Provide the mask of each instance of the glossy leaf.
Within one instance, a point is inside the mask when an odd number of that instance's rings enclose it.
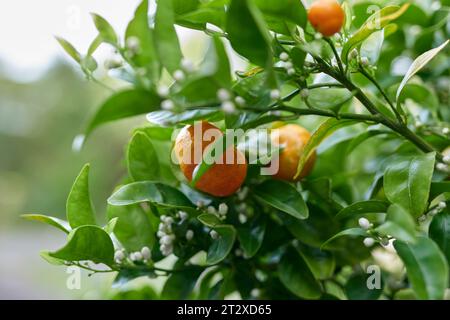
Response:
[[[387,202],[378,200],[368,200],[366,201],[362,201],[354,203],[346,207],[340,211],[338,213],[335,217],[336,219],[341,220],[353,217],[357,217],[359,215],[369,213],[385,213],[389,205]]]
[[[322,250],[310,246],[304,245],[300,245],[297,249],[298,253],[301,255],[316,279],[327,279],[332,277],[336,265],[335,260],[333,256],[330,252]]]
[[[112,121],[130,117],[147,113],[159,109],[161,98],[153,92],[136,89],[129,89],[116,93],[107,99],[100,107],[89,123],[84,135],[88,136],[94,129],[103,124]]]
[[[148,215],[140,205],[120,206],[113,206],[109,205],[107,209],[107,215],[109,219],[118,218],[117,222],[114,229],[114,234],[123,246],[130,252],[139,251],[145,246],[152,248],[155,241],[155,231],[151,223]]]
[[[127,161],[128,171],[130,175],[135,181],[158,180],[160,173],[160,167],[156,151],[151,141],[146,134],[140,132],[136,132],[129,144],[127,152]]]
[[[432,175],[434,170],[435,157],[435,153],[422,154],[424,155],[413,156],[401,159],[387,168],[384,179],[384,188],[386,196],[391,202],[402,206],[415,217],[419,216],[426,210]]]
[[[450,182],[448,181],[442,181],[440,182],[432,182],[430,188],[430,195],[429,200],[431,200],[444,193],[449,193],[450,191]]]
[[[450,40],[448,40],[439,46],[424,53],[415,59],[411,66],[410,66],[399,87],[396,94],[396,99],[398,99],[404,87],[409,80],[419,71],[432,59],[448,44]]]
[[[330,238],[321,245],[321,249],[325,248],[333,241],[340,237],[347,236],[357,237],[357,236],[361,237],[365,237],[368,235],[366,231],[360,228],[352,228],[341,231]]]
[[[179,264],[181,263],[176,263],[173,269],[183,269],[183,272],[175,272],[170,275],[165,283],[161,293],[161,299],[170,300],[181,300],[189,298],[196,283],[198,278],[203,270],[203,268],[198,266],[184,266]]]
[[[226,26],[228,37],[234,50],[255,64],[262,66],[268,65],[271,61],[272,55],[270,45],[270,37],[264,21],[259,11],[252,1],[246,0],[231,0],[227,15]]]
[[[75,181],[70,192],[66,203],[66,207],[67,219],[71,227],[74,228],[84,225],[96,225],[95,215],[92,203],[89,192],[89,169],[90,167],[88,163],[82,169]]]
[[[345,293],[349,300],[375,300],[379,298],[382,293],[383,289],[383,283],[380,289],[375,288],[373,289],[369,289],[367,283],[368,278],[371,274],[360,273],[356,273],[350,277],[345,286]]]
[[[255,187],[254,192],[255,196],[262,202],[291,215],[298,219],[306,219],[309,214],[308,208],[305,203],[301,194],[294,186],[286,182],[278,180],[267,180]]]
[[[211,265],[219,262],[226,258],[226,257],[230,252],[232,248],[235,241],[236,235],[236,231],[234,227],[230,225],[221,225],[213,228],[219,234],[219,238],[212,240],[212,243],[208,250],[206,262]]]
[[[69,233],[71,229],[71,228],[67,221],[54,217],[38,214],[25,214],[20,216],[22,217],[22,218],[33,221],[38,221],[44,223],[45,223],[59,229],[65,233]]]
[[[118,42],[118,39],[116,34],[113,28],[104,18],[97,14],[91,14],[95,25],[100,34],[101,38],[102,36],[103,41],[113,45],[116,46]]]
[[[316,299],[321,295],[321,291],[319,283],[315,279],[308,266],[300,255],[293,248],[289,248],[283,255],[278,266],[278,275],[281,281],[286,288],[300,298],[311,299]]]
[[[264,239],[266,228],[266,221],[262,219],[255,219],[247,223],[243,226],[237,228],[237,234],[241,247],[245,254],[245,257],[249,258],[254,256],[257,252],[261,246]]]
[[[322,123],[317,130],[313,133],[311,137],[306,144],[303,149],[298,163],[297,172],[294,178],[298,177],[298,176],[302,171],[304,166],[309,158],[317,148],[320,144],[324,140],[334,132],[346,126],[352,125],[356,123],[354,120],[339,120],[334,118],[330,118]]]
[[[446,211],[440,213],[434,217],[430,225],[429,230],[429,236],[439,247],[444,254],[446,258],[448,263],[450,263],[450,214],[448,209],[444,210]]]
[[[68,261],[82,261],[89,260],[95,263],[103,263],[109,266],[113,264],[114,252],[113,244],[108,234],[100,227],[88,225],[89,226],[81,226],[72,230],[68,236],[66,245],[57,251],[48,253],[51,257]]]
[[[162,64],[171,74],[178,70],[179,68],[182,55],[177,35],[174,26],[175,19],[173,9],[173,0],[166,0],[164,1],[158,1],[155,17],[155,25],[154,30],[156,49],[159,59]]]
[[[387,209],[386,221],[375,229],[382,235],[389,235],[393,237],[402,241],[409,242],[415,242],[416,234],[416,228],[415,221],[407,211],[400,206],[395,204],[390,206],[388,210]]]
[[[205,214],[200,214],[197,218],[200,222],[206,226],[210,227],[214,227],[221,224],[222,222],[218,217],[218,216],[214,214],[204,213]]]
[[[284,22],[287,20],[298,25],[303,28],[306,26],[307,18],[306,11],[301,1],[293,0],[256,0],[255,3],[258,8],[265,14],[273,17]]]
[[[418,237],[417,243],[413,244],[406,243],[398,240],[393,243],[396,250],[406,267],[407,275],[412,287],[419,299],[443,299],[445,290],[448,284],[448,265],[444,256],[437,245],[430,239],[423,237]]]

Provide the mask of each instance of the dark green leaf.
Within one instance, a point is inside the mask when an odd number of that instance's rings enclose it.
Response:
[[[70,192],[66,203],[66,207],[67,219],[71,227],[74,228],[84,225],[94,225],[96,224],[94,211],[92,203],[89,192],[89,163],[82,168],[82,169],[75,181]]]
[[[305,203],[301,194],[294,186],[286,182],[278,180],[267,180],[254,189],[255,195],[259,200],[273,207],[291,215],[299,219],[306,219],[309,214],[308,208]]]
[[[208,250],[207,255],[207,261],[206,259],[207,264],[215,264],[221,261],[226,258],[226,257],[230,252],[233,246],[236,236],[236,231],[234,227],[230,225],[222,225],[214,227],[214,230],[219,234],[219,238],[214,240]]]
[[[365,237],[367,236],[367,232],[364,230],[360,228],[349,228],[351,229],[347,229],[340,232],[335,235],[322,244],[321,249],[326,248],[331,242],[340,237],[345,236],[354,236],[352,237],[359,236]]]
[[[330,278],[333,274],[336,265],[335,260],[333,256],[330,252],[322,250],[310,246],[304,245],[300,245],[297,249],[298,253],[301,255],[316,279],[326,279]]]
[[[256,5],[264,14],[272,16],[277,19],[283,22],[287,20],[292,22],[303,28],[305,28],[307,20],[307,16],[306,11],[301,1],[293,0],[255,0]]]
[[[434,217],[430,225],[429,230],[429,237],[435,241],[438,245],[446,257],[448,263],[450,263],[450,214],[447,208],[445,211],[440,213]]]
[[[263,241],[266,229],[266,221],[260,218],[261,219],[255,219],[241,227],[237,227],[237,234],[241,247],[245,254],[245,256],[249,258],[254,256],[257,252],[261,246]]]
[[[367,283],[368,278],[370,274],[359,273],[352,275],[345,286],[345,293],[349,300],[377,300],[382,293],[383,289],[383,284],[380,289],[375,288],[370,290]]]
[[[389,235],[394,237],[402,241],[409,242],[415,242],[416,232],[416,226],[414,220],[410,214],[402,207],[398,205],[394,204],[389,207],[387,211],[386,222],[376,228],[376,231],[383,235]]]
[[[205,214],[200,214],[197,218],[201,223],[209,227],[214,227],[220,224],[221,224],[222,221],[218,218],[218,216],[214,214],[204,213]]]
[[[378,200],[368,200],[354,203],[350,205],[339,211],[335,218],[341,220],[367,213],[385,213],[389,205],[387,202]]]
[[[169,277],[165,283],[161,294],[161,298],[167,300],[184,300],[189,298],[192,291],[193,290],[198,278],[203,270],[203,268],[198,266],[192,266],[188,267],[179,267],[183,268],[183,272],[175,272]],[[180,264],[176,263],[174,268],[177,268]]]

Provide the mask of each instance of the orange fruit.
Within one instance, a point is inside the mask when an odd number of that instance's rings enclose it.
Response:
[[[340,31],[343,25],[345,19],[345,15],[343,10],[338,2],[334,0],[319,0],[314,2],[311,6],[308,11],[308,19],[312,26],[319,32],[323,35],[327,37],[331,36],[336,33]]]
[[[247,164],[244,154],[238,150],[232,145],[223,153],[222,157],[211,166],[208,171],[203,174],[194,187],[199,190],[217,197],[223,197],[228,196],[236,192],[241,186],[245,179],[247,171]],[[202,121],[191,125],[185,126],[178,135],[175,142],[174,151],[181,170],[188,181],[192,181],[193,175],[196,168],[202,161],[205,149],[218,138],[223,135],[219,129],[210,123]]]
[[[297,181],[306,176],[312,171],[316,158],[316,153],[314,152],[307,161],[302,171],[298,177],[294,180],[301,154],[306,144],[312,135],[304,128],[295,124],[288,124],[271,130],[271,140],[274,145],[282,148],[281,153],[274,159],[271,161],[278,161],[279,168],[277,173],[273,176],[277,179],[291,181]]]

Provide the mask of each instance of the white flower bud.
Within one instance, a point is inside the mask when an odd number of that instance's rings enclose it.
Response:
[[[442,210],[442,209],[446,208],[446,202],[442,201],[438,203],[438,208]]]
[[[144,260],[150,260],[151,258],[151,251],[148,247],[144,247],[141,249],[141,253]]]
[[[290,58],[289,57],[288,53],[284,52],[281,52],[279,56],[280,60],[285,61],[286,61]]]
[[[135,253],[133,252],[129,254],[129,258],[131,261],[135,261]]]
[[[188,218],[188,213],[184,211],[179,211],[178,213],[181,220],[184,220]]]
[[[203,201],[202,200],[198,200],[196,203],[196,206],[199,208],[201,208],[205,205]]]
[[[183,81],[185,79],[185,75],[183,71],[181,70],[176,70],[173,74],[173,78],[177,81]]]
[[[172,217],[168,216],[167,216],[164,221],[166,224],[172,224],[174,221]]]
[[[208,206],[207,209],[207,213],[212,214],[216,214],[216,209],[212,206]]]
[[[441,171],[447,172],[448,170],[448,165],[447,165],[443,163],[438,163],[437,165],[436,163],[436,168]]]
[[[371,224],[369,220],[363,217],[358,220],[359,225],[361,228],[366,230],[370,228],[371,226]]]
[[[142,256],[141,252],[135,252],[134,255],[134,260],[132,261],[142,261],[143,259],[143,254]]]
[[[440,208],[436,208],[434,209],[428,212],[430,213],[427,213],[431,216],[434,216],[438,214],[440,210],[438,209]]]
[[[218,206],[218,211],[220,215],[226,215],[228,211],[228,207],[226,203],[220,203],[219,208]]]
[[[271,99],[277,100],[280,99],[281,95],[280,91],[278,89],[274,89],[270,91],[270,95]]]
[[[173,246],[171,245],[161,245],[160,248],[161,253],[165,256],[169,256],[173,251]]]
[[[239,249],[236,249],[234,253],[235,253],[236,256],[242,256],[243,255],[243,251],[242,250],[238,248]]]
[[[293,68],[293,66],[292,62],[288,61],[284,63],[284,68],[288,70],[289,69]]]
[[[231,99],[231,95],[228,90],[222,88],[217,91],[217,95],[218,99],[222,102],[229,101]]]
[[[443,160],[445,164],[450,164],[450,156],[445,156],[444,155]]]
[[[252,288],[250,295],[251,293],[251,296],[255,297],[259,297],[261,293],[261,291],[259,289],[255,288],[253,290]]]
[[[184,71],[189,72],[193,72],[194,70],[194,66],[193,62],[190,59],[184,58],[181,61],[181,66]]]
[[[363,240],[363,244],[367,247],[370,247],[374,245],[375,241],[373,238],[368,237]]]
[[[138,38],[134,36],[130,37],[126,40],[126,45],[127,49],[128,49],[133,53],[137,53],[140,49],[140,42]]]
[[[295,75],[296,72],[294,68],[291,68],[287,70],[287,74],[291,76]]]
[[[167,235],[163,236],[160,240],[160,244],[168,245],[172,244],[173,240],[169,235]]]
[[[442,133],[446,135],[450,133],[450,128],[446,127],[442,129]]]
[[[309,97],[310,91],[309,93],[309,89],[305,88],[301,90],[300,93],[301,98],[305,99],[305,98]]]
[[[369,65],[369,61],[367,57],[361,57],[361,63],[363,66],[367,66]]]
[[[241,224],[245,224],[247,221],[248,220],[246,215],[241,213],[238,215],[238,218]]]
[[[316,40],[319,40],[323,38],[322,34],[320,33],[315,33],[314,37],[315,37]]]
[[[244,187],[239,191],[237,195],[238,199],[238,200],[242,201],[243,200],[247,197],[249,189],[246,186]]]
[[[241,106],[245,106],[246,103],[244,98],[240,96],[236,96],[235,98],[235,102],[237,105],[243,107]]]
[[[114,255],[114,260],[118,263],[120,263],[123,259],[124,261],[125,256],[123,251],[121,250],[117,250]]]
[[[170,91],[169,87],[168,87],[164,85],[160,85],[159,87],[158,85],[157,92],[160,97],[166,97],[168,96]]]
[[[188,241],[192,240],[194,236],[194,234],[193,230],[188,230],[187,229],[186,234],[185,236]]]
[[[212,230],[211,229],[210,234],[211,238],[215,240],[219,238],[219,234],[216,232],[218,231]]]
[[[225,113],[230,114],[234,113],[236,110],[236,108],[233,102],[229,101],[224,101],[226,102],[222,102],[221,107],[221,108]]]
[[[168,111],[173,110],[174,106],[174,104],[172,100],[166,99],[168,100],[163,100],[161,103],[161,107],[163,110],[167,110]]]

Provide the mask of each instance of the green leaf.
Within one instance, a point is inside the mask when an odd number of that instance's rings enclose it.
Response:
[[[448,283],[448,265],[444,256],[437,245],[430,239],[423,237],[418,237],[417,241],[414,245],[396,240],[394,243],[394,247],[405,265],[408,277],[413,289],[419,298],[424,300],[429,299],[433,300],[438,299],[443,299]]]
[[[434,217],[430,225],[429,230],[429,237],[439,246],[441,250],[444,254],[446,258],[448,263],[450,263],[450,214],[447,208],[444,212],[440,213]]]
[[[158,180],[160,172],[160,167],[156,151],[147,135],[141,132],[136,132],[129,144],[127,152],[127,161],[128,171],[130,175],[135,181]]]
[[[188,199],[185,195],[178,190],[170,186],[161,183],[149,181],[142,181],[128,184],[123,186],[113,193],[113,195],[108,199],[108,203],[114,206],[125,206],[145,202],[149,202],[159,206],[175,208],[193,208],[193,204]]]
[[[425,210],[427,206],[428,198],[435,160],[435,152],[431,153],[403,158],[388,167],[385,173],[384,180],[384,188],[386,196],[391,202],[403,206],[414,217],[419,217]]]
[[[256,197],[261,201],[277,209],[289,214],[298,219],[306,219],[309,214],[308,208],[305,203],[301,194],[294,186],[286,182],[278,180],[267,180],[255,187],[254,192]]]
[[[100,107],[94,116],[90,121],[85,132],[86,137],[96,128],[101,125],[108,122],[134,116],[147,113],[159,109],[161,98],[154,93],[149,91],[136,89],[129,89],[131,90],[126,90],[116,93],[107,99]]]
[[[94,211],[92,203],[89,192],[89,164],[86,164],[82,169],[75,181],[69,194],[66,204],[66,209],[67,219],[71,227],[74,228],[85,225],[94,225],[96,224]]]
[[[292,248],[288,248],[282,257],[278,265],[278,273],[280,280],[287,289],[299,297],[307,299],[317,299],[321,294],[320,284],[315,280],[314,276],[308,266],[300,255]]]
[[[264,21],[259,11],[252,1],[246,0],[232,0],[227,12],[226,29],[231,45],[235,51],[246,58],[251,62],[264,67],[271,63],[272,55],[270,44],[270,37]]]
[[[361,27],[358,31],[356,31],[344,45],[341,55],[344,62],[347,62],[348,55],[351,49],[359,44],[366,39],[373,33],[383,28],[391,22],[401,16],[408,8],[409,4],[405,4],[401,7],[397,6],[387,6],[376,12],[371,16],[367,20]]]
[[[118,220],[118,217],[117,217],[110,219],[107,224],[103,227],[103,230],[109,234],[113,233],[117,224]]]
[[[140,205],[120,206],[113,206],[109,205],[107,209],[107,215],[109,219],[118,218],[118,220],[114,229],[114,234],[123,246],[129,251],[140,251],[145,246],[152,248],[155,242],[155,231],[151,223],[148,215]]]
[[[181,300],[188,299],[196,283],[198,278],[203,270],[203,268],[198,266],[183,266],[177,262],[173,269],[182,268],[184,272],[175,272],[169,277],[165,283],[161,293],[161,299],[170,300]]]
[[[369,289],[367,283],[368,278],[370,275],[363,273],[356,273],[350,277],[345,286],[345,293],[349,300],[376,300],[381,296],[383,289],[383,284],[380,289],[375,288],[373,289]]]
[[[298,177],[302,171],[304,166],[309,158],[317,148],[320,144],[324,140],[333,133],[339,129],[357,123],[356,121],[352,120],[339,120],[334,118],[330,118],[322,123],[316,131],[312,135],[302,150],[302,152],[298,163],[297,172],[294,178]]]
[[[266,228],[266,221],[260,218],[258,219],[254,219],[243,226],[237,228],[237,234],[240,245],[245,254],[245,258],[250,258],[254,256],[260,248],[264,239]]]
[[[137,53],[131,57],[132,61],[138,66],[147,68],[155,81],[159,73],[159,62],[157,58],[152,28],[150,29],[148,18],[148,0],[143,0],[136,10],[133,18],[128,25],[125,34],[125,39],[126,41],[132,37],[136,37],[139,41],[139,49]]]
[[[161,64],[166,68],[168,72],[172,74],[179,69],[180,62],[182,58],[182,54],[174,26],[175,22],[173,8],[173,0],[165,0],[163,1],[158,1],[155,17],[155,26],[154,30],[156,49]]]
[[[321,250],[307,245],[300,244],[300,245],[297,249],[298,253],[301,255],[316,279],[327,279],[332,277],[336,265],[335,260],[333,256],[330,252]]]
[[[386,218],[386,222],[375,229],[382,235],[389,235],[393,237],[402,241],[409,242],[415,242],[416,234],[416,226],[414,220],[408,212],[399,205],[393,204],[388,209]]]
[[[429,200],[431,200],[444,193],[446,193],[450,192],[450,182],[446,181],[442,181],[440,182],[432,182],[430,188],[430,193]]]
[[[180,123],[187,124],[192,123],[197,120],[208,120],[211,122],[218,121],[223,119],[223,114],[221,110],[217,110],[217,108],[201,108],[203,109],[190,110],[179,113],[173,113],[169,111],[163,111],[165,110],[151,112],[147,114],[147,120],[152,123],[163,126],[172,126]]]
[[[367,57],[371,65],[376,65],[377,62],[380,55],[381,50],[385,36],[384,33],[384,29],[380,30],[373,33],[365,40],[363,42],[360,49],[360,53],[361,57]]]
[[[95,263],[103,263],[110,266],[113,264],[114,254],[114,246],[108,234],[101,228],[97,226],[87,225],[85,226],[81,226],[74,229],[69,233],[66,245],[60,249],[54,252],[50,252],[49,256],[59,259],[69,261],[82,261],[89,260]]]
[[[339,211],[335,218],[339,220],[343,220],[351,217],[355,217],[362,214],[371,213],[385,213],[389,205],[387,202],[378,200],[368,200],[366,201],[362,201],[354,203],[350,205]]]
[[[256,0],[255,3],[258,8],[265,14],[273,17],[283,22],[287,20],[298,25],[303,28],[305,28],[307,20],[307,14],[305,9],[301,1],[293,0]]]
[[[93,55],[95,51],[96,51],[103,41],[103,40],[100,34],[95,38],[94,39],[89,46],[87,53],[88,58],[89,57]]]
[[[385,130],[368,130],[364,132],[363,132],[352,139],[352,141],[348,144],[347,149],[347,153],[349,154],[350,153],[362,143],[368,139],[369,139],[375,136],[385,134],[389,134],[392,132]]]
[[[321,249],[323,249],[327,247],[331,242],[340,237],[345,236],[360,236],[364,237],[368,236],[367,232],[364,230],[360,228],[352,228],[341,231],[330,238],[321,245]]]
[[[20,216],[22,217],[22,218],[33,221],[38,221],[52,226],[57,228],[66,233],[70,232],[71,228],[67,221],[54,217],[38,214],[25,214]]]
[[[81,60],[82,58],[80,54],[74,47],[71,43],[64,39],[60,37],[55,37],[58,42],[68,55],[73,58],[76,62],[81,63]]]
[[[51,256],[50,257],[50,252],[45,250],[40,252],[40,256],[49,263],[53,265],[55,265],[60,266],[65,264],[65,261],[61,259],[55,258]]]
[[[116,34],[113,28],[104,18],[97,14],[93,13],[91,14],[92,18],[96,27],[100,34],[104,42],[108,43],[116,47],[118,43],[118,39]]]
[[[230,252],[233,246],[236,236],[236,231],[234,227],[230,225],[222,225],[214,227],[214,230],[219,234],[219,238],[214,240],[208,250],[207,254],[207,258],[206,260],[207,264],[215,264],[221,261],[226,258],[226,257]]]
[[[197,218],[200,222],[206,226],[210,227],[214,227],[221,224],[222,222],[218,217],[218,216],[214,214],[204,213],[205,214],[200,214]]]
[[[203,62],[200,69],[199,74],[206,76],[211,76],[221,87],[226,88],[230,88],[232,79],[231,75],[229,59],[223,43],[220,37],[214,36],[206,54]]]
[[[409,68],[400,85],[397,90],[396,97],[396,99],[398,99],[404,87],[409,80],[419,71],[432,59],[448,44],[450,40],[446,40],[443,44],[424,53],[415,59],[411,66]]]

